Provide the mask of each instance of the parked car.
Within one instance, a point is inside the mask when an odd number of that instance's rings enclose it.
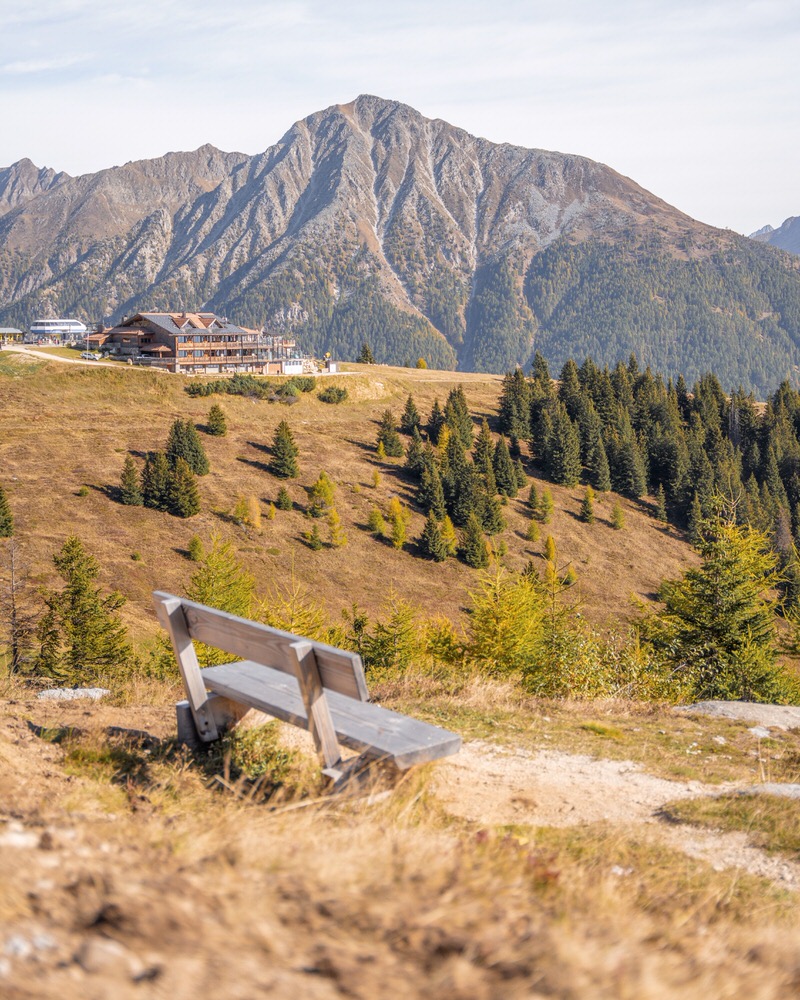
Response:
[[[93,352],[85,351],[80,354],[82,359],[91,360],[101,360],[101,355]]]

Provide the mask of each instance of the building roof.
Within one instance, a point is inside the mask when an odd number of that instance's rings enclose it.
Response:
[[[215,327],[221,332],[234,334],[251,333],[257,332],[231,323],[213,313],[170,313],[142,312],[126,318],[114,330],[141,328],[141,323],[148,323],[160,327],[167,335],[176,336],[189,330],[202,331]]]

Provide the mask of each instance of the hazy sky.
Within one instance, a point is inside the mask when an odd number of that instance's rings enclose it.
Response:
[[[796,0],[497,0],[480,2],[440,0],[337,0],[36,0],[29,12],[22,3],[0,0],[0,167],[23,157],[75,174],[208,143],[253,154],[276,142],[297,119],[365,92],[399,100],[491,140],[582,154],[605,162],[699,220],[747,233],[800,212],[800,2]]]

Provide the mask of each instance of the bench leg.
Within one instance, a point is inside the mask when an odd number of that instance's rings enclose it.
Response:
[[[248,707],[211,692],[207,698],[205,707],[219,734],[240,720],[248,712]],[[184,700],[176,703],[177,729],[177,738],[179,743],[184,744],[193,749],[200,749],[207,741],[203,740],[197,728],[194,715],[188,700]]]
[[[393,786],[403,773],[390,761],[363,754],[331,767],[324,768],[322,772],[330,782],[329,790],[335,794],[365,794],[374,789],[379,783]]]

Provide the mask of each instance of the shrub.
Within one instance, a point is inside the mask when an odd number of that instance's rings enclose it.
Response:
[[[329,386],[317,393],[317,395],[321,402],[332,404],[338,404],[344,402],[348,397],[348,392],[346,388],[335,386]]]

